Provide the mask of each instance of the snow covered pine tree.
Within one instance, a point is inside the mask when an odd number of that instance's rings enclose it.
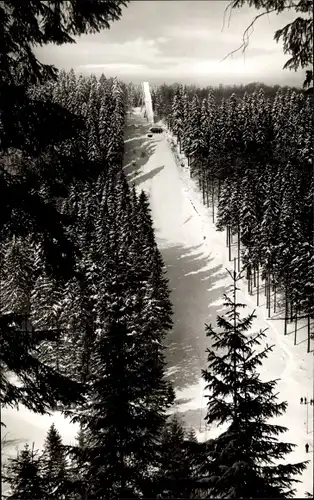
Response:
[[[263,331],[247,335],[255,318],[254,311],[242,319],[238,311],[246,305],[237,302],[237,282],[242,278],[238,274],[229,272],[233,282],[232,298],[224,295],[226,312],[224,316],[217,316],[217,326],[221,331],[215,331],[211,325],[206,325],[206,334],[213,342],[212,347],[208,349],[208,368],[201,373],[207,383],[208,399],[206,420],[208,424],[228,424],[227,430],[209,444],[208,458],[199,469],[199,484],[210,493],[210,497],[215,496],[222,498],[289,498],[293,493],[292,484],[299,481],[293,477],[306,469],[306,462],[294,464],[274,464],[274,460],[282,459],[291,452],[295,445],[278,441],[277,436],[285,432],[287,428],[267,422],[270,418],[283,415],[287,406],[286,402],[276,403],[277,396],[274,391],[276,386],[276,380],[262,382],[257,369],[273,347],[266,346],[257,352],[265,335]]]

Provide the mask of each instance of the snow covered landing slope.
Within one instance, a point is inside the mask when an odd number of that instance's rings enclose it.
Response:
[[[201,377],[201,368],[206,365],[206,349],[208,341],[205,336],[204,323],[215,323],[217,314],[222,312],[222,295],[231,284],[226,269],[233,269],[233,263],[229,262],[225,234],[217,232],[213,223],[211,210],[203,206],[200,193],[194,181],[189,178],[189,173],[184,156],[176,154],[180,161],[176,161],[171,145],[172,137],[166,132],[150,139],[146,136],[150,125],[137,113],[130,117],[125,144],[126,153],[125,172],[129,180],[149,194],[157,241],[165,262],[174,308],[174,327],[168,338],[169,347],[167,357],[169,378],[173,381],[176,390],[177,402],[175,409],[183,415],[187,426],[194,426],[200,439],[212,438],[223,430],[215,428],[206,429],[203,420],[205,413],[204,383]],[[257,318],[254,323],[253,331],[268,328],[266,341],[269,345],[276,344],[273,351],[265,362],[260,373],[264,380],[280,378],[278,388],[280,400],[286,400],[289,404],[286,414],[275,422],[289,428],[282,439],[298,445],[288,458],[290,463],[309,459],[310,463],[297,486],[297,495],[303,497],[306,491],[312,491],[313,471],[313,406],[300,404],[300,397],[313,398],[313,352],[306,354],[306,331],[300,322],[297,345],[293,346],[293,333],[283,336],[283,321],[278,318],[274,320],[267,319],[264,301],[260,307],[256,307],[255,297],[247,294],[246,284],[244,282],[238,300],[248,305],[247,312],[256,309]],[[305,453],[305,443],[310,444],[310,453]]]

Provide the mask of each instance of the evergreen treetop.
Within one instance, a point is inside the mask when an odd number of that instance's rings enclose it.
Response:
[[[10,486],[11,492],[7,498],[11,500],[42,500],[45,496],[44,484],[40,472],[40,465],[41,461],[37,450],[35,453],[33,448],[32,450],[27,443],[23,449],[14,459],[10,458],[8,460],[8,464],[6,468],[5,480]]]
[[[207,384],[208,395],[207,414],[205,418],[208,424],[224,425],[226,429],[213,443],[208,459],[208,464],[203,464],[200,469],[201,483],[210,489],[210,493],[219,497],[238,498],[290,498],[294,492],[292,485],[298,481],[294,476],[302,472],[306,467],[306,462],[294,464],[279,463],[296,445],[280,441],[279,436],[285,432],[287,428],[268,422],[271,418],[281,416],[287,408],[287,402],[278,402],[278,396],[275,391],[277,381],[273,380],[265,382],[261,380],[259,370],[273,346],[264,347],[265,331],[251,333],[252,324],[255,317],[254,311],[245,317],[240,317],[240,310],[246,306],[237,300],[238,282],[242,276],[229,272],[234,283],[231,297],[224,295],[225,314],[217,317],[217,331],[210,325],[206,325],[206,334],[212,341],[212,346],[208,350],[208,369],[201,371]]]

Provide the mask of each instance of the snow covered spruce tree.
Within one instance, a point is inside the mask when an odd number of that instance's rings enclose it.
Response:
[[[96,221],[96,232],[97,238],[95,267],[99,267],[97,286],[93,293],[95,320],[87,382],[88,394],[87,403],[67,412],[80,424],[84,437],[84,447],[76,446],[69,451],[75,462],[82,464],[80,489],[90,498],[126,498],[149,493],[154,471],[158,466],[157,449],[160,435],[166,419],[165,412],[173,400],[173,391],[164,378],[165,363],[163,353],[162,341],[171,324],[171,307],[167,284],[164,278],[162,261],[155,242],[150,215],[142,194],[137,201],[135,191],[131,193],[124,175],[121,171],[105,183],[100,203],[100,216]]]
[[[29,301],[30,303],[30,320],[34,330],[49,331],[56,332],[55,341],[42,341],[38,349],[40,360],[49,366],[51,366],[60,372],[60,368],[59,364],[60,358],[60,336],[59,332],[60,326],[60,317],[62,313],[62,290],[61,283],[57,283],[53,276],[47,273],[44,267],[43,250],[42,245],[38,244],[34,250],[34,276],[35,278]]]
[[[170,124],[171,122],[171,130],[177,138],[181,153],[182,142],[184,127],[184,106],[183,99],[184,93],[182,84],[177,89],[172,102],[171,119]]]
[[[47,499],[59,498],[61,500],[64,496],[67,489],[68,472],[66,456],[61,437],[54,424],[52,424],[48,431],[40,461],[40,470],[43,483],[43,488],[45,493],[42,498]]]
[[[220,136],[220,132],[218,128],[218,122],[219,116],[214,94],[211,89],[208,93],[207,98],[202,107],[200,129],[201,127],[201,139],[203,147],[204,163],[206,163],[206,198],[207,206],[209,206],[209,194],[211,194],[211,203],[213,214],[213,221],[215,217],[215,200],[216,190],[219,198],[220,192],[220,188],[221,182],[219,156],[217,152]],[[205,201],[204,196],[203,199]]]
[[[82,386],[67,379],[74,361],[77,369],[80,364],[73,358],[65,371],[59,361],[63,357],[60,352],[60,345],[52,341],[51,330],[62,326],[70,339],[71,335],[71,323],[62,316],[63,311],[69,312],[69,292],[73,295],[77,278],[73,278],[73,271],[81,271],[77,265],[80,257],[69,249],[74,241],[81,250],[85,250],[89,226],[86,221],[83,232],[78,223],[79,210],[82,210],[82,190],[86,196],[91,191],[85,188],[94,183],[99,166],[97,147],[99,88],[97,80],[85,78],[76,79],[73,73],[60,72],[58,80],[28,89],[28,99],[37,100],[43,108],[47,99],[54,103],[73,110],[85,120],[81,128],[70,136],[53,139],[54,148],[39,149],[30,161],[23,148],[17,163],[17,172],[34,172],[19,188],[11,192],[10,207],[14,205],[13,195],[28,203],[21,211],[13,208],[9,225],[1,227],[6,238],[2,247],[1,287],[2,291],[0,334],[3,348],[0,353],[3,375],[1,382],[1,404],[11,404],[24,403],[29,408],[44,412],[58,401],[67,404],[74,398],[80,397]],[[7,371],[14,372],[21,380],[23,387],[17,388],[8,380]],[[35,241],[41,248],[42,254],[34,267],[33,250],[30,243]],[[67,265],[56,258],[63,252],[72,255],[71,266],[68,258]],[[21,321],[20,314],[30,316],[34,323],[27,322],[28,331],[25,330],[25,320]],[[49,220],[49,230],[42,231],[43,220]],[[76,306],[72,311],[72,320],[74,315],[83,317]],[[88,124],[84,116],[87,110],[92,112]],[[65,362],[72,358],[64,349]],[[34,195],[24,197],[23,189]],[[121,128],[121,107],[118,102],[120,117],[119,125]],[[55,272],[58,276],[58,281],[51,277]],[[73,279],[64,286],[69,275]],[[88,217],[93,214],[88,205]],[[73,334],[72,346],[77,339]],[[121,144],[119,144],[119,154],[121,157]],[[9,182],[9,171],[5,180]],[[81,327],[80,334],[87,329]],[[56,242],[52,239],[57,234]],[[19,178],[16,174],[14,182]],[[59,211],[61,204],[64,209]],[[23,231],[19,228],[22,223]],[[119,136],[121,143],[121,130]]]
[[[32,268],[33,264],[32,253],[30,242],[25,239],[14,235],[12,238],[8,238],[3,241],[2,265],[0,271],[0,285],[1,289],[0,300],[0,314],[4,314],[9,312],[17,314],[28,315],[30,306],[30,294],[33,283],[33,275]]]
[[[31,295],[31,315],[35,329],[42,328],[50,329],[54,327],[63,332],[58,343],[44,342],[40,348],[40,358],[42,362],[48,363],[63,374],[69,374],[79,381],[85,381],[88,368],[88,354],[94,330],[93,299],[97,286],[97,256],[95,252],[95,225],[97,218],[101,185],[111,169],[120,169],[119,165],[110,161],[107,172],[98,176],[98,166],[100,154],[105,157],[106,153],[100,140],[100,125],[108,129],[113,113],[117,116],[114,133],[116,142],[111,145],[111,153],[120,159],[123,127],[124,109],[120,101],[124,99],[120,83],[113,79],[107,80],[103,78],[98,81],[95,77],[80,77],[77,82],[71,71],[68,75],[64,70],[54,83],[42,86],[37,93],[45,95],[49,86],[55,100],[67,107],[73,107],[77,113],[81,114],[86,122],[86,128],[82,133],[77,147],[87,168],[92,168],[88,182],[78,178],[71,183],[67,197],[62,199],[60,209],[63,216],[72,222],[65,229],[67,235],[76,245],[81,254],[76,260],[76,271],[80,277],[74,277],[65,283],[57,283],[45,272],[43,259],[35,251],[35,273],[37,277]],[[105,94],[107,100],[106,105],[112,103],[111,115],[101,116],[101,102]],[[86,119],[82,110],[85,104],[86,110]],[[105,139],[108,143],[111,136],[107,134]],[[105,118],[106,122],[100,121]]]
[[[58,76],[56,68],[38,61],[33,51],[33,43],[43,45],[50,43],[64,44],[74,42],[74,36],[92,31],[97,32],[105,28],[109,29],[111,23],[122,16],[122,7],[127,6],[127,1],[105,2],[97,1],[86,11],[85,7],[72,2],[58,6],[53,3],[35,6],[29,3],[16,11],[15,2],[7,1],[5,5],[0,7],[3,24],[3,34],[0,52],[3,63],[3,81],[0,106],[2,119],[1,138],[1,152],[11,158],[11,148],[18,149],[25,168],[14,174],[7,169],[1,171],[2,208],[1,231],[8,225],[13,226],[16,235],[38,233],[45,235],[50,252],[47,258],[51,267],[55,268],[55,263],[62,264],[62,275],[73,271],[73,248],[65,238],[62,224],[53,203],[43,204],[38,198],[38,183],[43,176],[48,177],[50,186],[61,180],[64,188],[80,171],[78,158],[70,158],[63,154],[58,147],[62,143],[76,139],[82,123],[63,108],[67,101],[63,94],[61,107],[48,98],[54,94],[48,91],[42,100],[35,92],[29,94],[29,86],[35,83],[51,82]],[[39,167],[46,163],[45,168],[33,168],[34,163]],[[24,33],[22,42],[19,36],[20,32]],[[18,68],[13,61],[19,60]],[[53,27],[49,21],[54,18]],[[24,57],[19,57],[24,50]]]
[[[266,305],[269,315],[279,312],[276,298],[280,295],[285,306],[282,312],[287,321],[295,321],[295,331],[299,318],[307,318],[309,333],[313,309],[312,301],[313,291],[311,271],[298,277],[298,252],[305,248],[311,263],[314,252],[312,239],[313,229],[313,192],[314,186],[312,177],[313,131],[310,99],[295,90],[288,89],[269,92],[255,85],[250,87],[250,94],[244,90],[242,99],[231,90],[225,89],[226,98],[216,105],[215,98],[218,94],[218,89],[208,89],[207,104],[202,99],[200,125],[193,126],[194,95],[204,95],[203,90],[187,87],[183,90],[175,86],[159,89],[166,118],[171,118],[171,130],[178,138],[181,133],[183,140],[182,145],[190,165],[200,164],[202,168],[195,170],[196,177],[203,192],[203,202],[209,206],[209,193],[211,192],[212,215],[218,230],[227,229],[227,245],[231,254],[232,235],[237,234],[238,245],[238,263],[246,269],[249,291],[256,287],[258,305],[261,283],[265,287]],[[291,242],[289,227],[293,227],[293,233],[302,242],[301,246]],[[181,107],[190,109],[190,120],[182,119]],[[215,195],[218,190],[218,212],[215,222]],[[273,235],[278,233],[272,231],[279,225],[281,230],[274,243]],[[289,198],[297,208],[288,212]],[[294,293],[292,281],[303,294],[300,302],[300,292]],[[295,186],[293,196],[286,191],[291,190],[291,185]],[[280,210],[280,218],[278,208],[283,207],[289,218]],[[197,147],[192,151],[192,136]],[[173,106],[170,114],[168,103]]]
[[[190,140],[190,171],[192,177],[196,175],[199,181],[200,188],[201,188],[202,174],[202,166],[203,154],[202,156],[203,151],[200,139],[201,135],[200,130],[201,108],[199,100],[197,95],[194,95],[191,102],[190,109],[190,114],[188,123],[189,127],[187,134]]]
[[[193,429],[186,432],[180,418],[175,413],[167,422],[164,428],[161,439],[160,456],[160,460],[159,469],[155,479],[155,488],[153,497],[166,499],[181,498],[193,498],[196,491],[195,471],[199,465],[200,447]]]
[[[9,457],[5,475],[5,480],[10,486],[10,492],[7,499],[12,500],[41,500],[45,498],[45,486],[40,473],[41,465],[41,459],[36,450],[36,452],[26,444],[23,450],[13,459]]]
[[[51,409],[58,403],[65,405],[83,400],[83,386],[79,383],[75,382],[67,375],[63,375],[40,360],[38,349],[43,340],[55,340],[55,335],[46,330],[37,331],[30,329],[25,317],[14,314],[5,314],[0,319],[0,328],[2,339],[0,354],[1,377],[0,390],[0,404],[13,407],[22,404],[32,411],[43,414]],[[16,379],[12,379],[12,371],[16,376],[20,383],[16,384]],[[13,342],[14,350],[10,349]]]
[[[295,445],[280,441],[278,437],[286,431],[285,427],[272,423],[268,420],[281,415],[286,411],[287,402],[277,402],[276,380],[265,382],[261,381],[258,369],[273,347],[260,347],[266,334],[262,331],[255,334],[250,332],[254,317],[254,311],[242,319],[238,310],[246,306],[237,301],[238,283],[242,276],[230,273],[233,283],[232,299],[225,295],[225,315],[217,317],[218,332],[210,325],[206,327],[206,334],[212,341],[212,347],[208,349],[208,369],[202,371],[203,377],[207,384],[208,396],[207,413],[205,419],[209,425],[213,423],[226,426],[226,430],[210,443],[208,458],[199,469],[199,484],[209,492],[207,498],[215,497],[222,498],[290,498],[293,494],[292,484],[299,481],[294,477],[306,468],[306,462],[294,464],[280,463],[293,449]]]

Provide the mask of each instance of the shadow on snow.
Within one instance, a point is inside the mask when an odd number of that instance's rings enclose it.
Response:
[[[208,267],[212,259],[197,251],[198,247],[185,247],[178,245],[170,248],[160,248],[167,270],[167,276],[171,293],[170,298],[172,302],[174,314],[173,318],[174,324],[165,341],[166,349],[165,353],[168,369],[168,376],[174,386],[174,390],[181,390],[198,382],[201,376],[201,369],[206,367],[206,348],[210,345],[205,333],[205,324],[216,323],[216,318],[221,308],[222,297],[226,288],[214,285],[226,275],[222,265],[211,268]]]
[[[146,134],[149,130],[150,125],[143,119],[137,116],[138,117],[131,117],[128,124],[125,129],[124,158],[124,172],[129,182],[135,182],[136,185],[146,180],[146,178],[140,179],[142,180],[136,178],[142,174],[141,169],[148,161],[151,156],[155,151],[156,147],[154,141],[147,139]],[[139,120],[144,120],[144,122],[139,124],[138,125]],[[152,177],[150,173],[149,177]]]
[[[151,171],[141,175],[132,177],[133,178],[128,179],[137,186],[142,183],[148,180],[153,178],[156,175],[163,170],[165,166],[163,165],[164,166],[157,167],[151,170]]]

